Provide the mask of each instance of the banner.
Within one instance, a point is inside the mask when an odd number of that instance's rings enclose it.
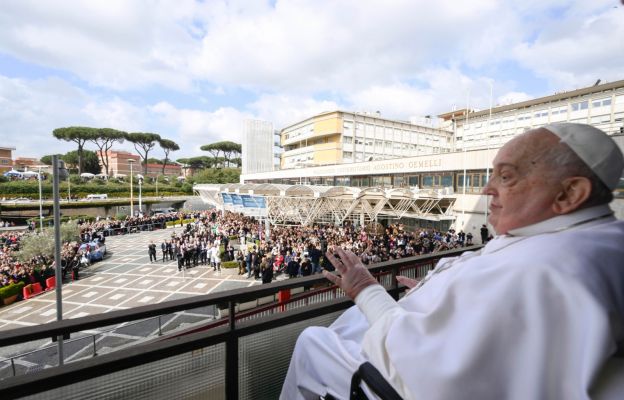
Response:
[[[234,204],[236,206],[242,206],[243,204],[241,197],[237,194],[231,194],[232,204]]]
[[[258,196],[245,195],[241,195],[242,200],[244,208],[266,208],[266,205],[264,197]]]

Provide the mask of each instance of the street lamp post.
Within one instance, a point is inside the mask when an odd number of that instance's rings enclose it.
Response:
[[[62,286],[61,243],[60,226],[61,222],[60,218],[59,185],[60,181],[68,173],[64,165],[57,154],[52,156],[53,170],[53,198],[54,232],[55,248],[54,257],[55,261],[56,297],[57,321],[63,320],[62,303]],[[57,339],[59,366],[64,365],[63,344],[63,336],[59,335]]]
[[[130,214],[131,218],[134,214],[133,213],[133,163],[136,161],[133,159],[129,159],[128,162],[130,165]]]
[[[142,216],[142,184],[143,178],[139,178],[138,180],[139,188],[139,216]]]
[[[39,196],[39,206],[40,226],[40,232],[44,231],[43,230],[43,223],[42,202],[42,182],[41,169],[41,165],[38,170]]]

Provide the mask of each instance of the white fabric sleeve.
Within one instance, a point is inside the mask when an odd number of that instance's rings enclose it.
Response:
[[[368,286],[359,293],[354,300],[355,303],[365,316],[371,326],[380,318],[390,312],[400,307],[394,299],[388,294],[383,286],[378,284]]]

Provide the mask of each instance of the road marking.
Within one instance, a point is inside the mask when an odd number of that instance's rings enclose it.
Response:
[[[141,285],[147,285],[153,282],[153,280],[151,280],[147,279],[149,280],[144,280],[139,283]]]
[[[116,294],[112,296],[111,295],[110,299],[115,300],[121,299],[121,298],[125,296],[125,294]]]
[[[21,314],[26,312],[32,309],[34,307],[28,306],[22,306],[24,307],[17,308],[11,311],[10,313],[13,314]]]
[[[76,318],[84,317],[85,316],[90,315],[89,313],[85,312],[80,312],[70,317],[71,319]]]
[[[57,313],[55,312],[58,311],[54,309],[50,309],[40,314],[42,316],[48,317],[53,315]]]
[[[125,278],[121,278],[116,280],[115,279],[114,283],[122,283],[127,281],[127,279]]]
[[[179,285],[179,282],[177,281],[172,281],[168,283],[167,284],[166,286],[170,287]]]
[[[98,294],[98,292],[94,291],[92,291],[82,295],[82,297],[84,297],[89,298],[94,296]]]
[[[152,296],[144,296],[143,298],[138,301],[141,303],[146,303],[154,299],[154,297]]]
[[[194,288],[201,289],[205,287],[206,286],[208,285],[204,283],[199,283],[195,285]]]
[[[99,281],[105,278],[101,277],[94,277],[96,278],[92,278],[91,281],[96,281],[94,282]]]
[[[143,268],[138,271],[143,272],[149,271],[152,269],[148,267],[145,268]]]

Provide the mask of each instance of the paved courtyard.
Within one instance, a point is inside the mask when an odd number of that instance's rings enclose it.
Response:
[[[154,262],[150,263],[147,248],[152,239],[157,245],[159,261],[161,258],[160,244],[164,239],[169,238],[174,230],[181,232],[181,228],[170,228],[162,230],[106,238],[108,256],[102,261],[95,263],[86,270],[81,270],[81,279],[63,285],[63,319],[74,318],[182,298],[249,286],[261,283],[238,275],[237,269],[224,269],[220,272],[214,272],[211,266],[200,265],[178,273],[176,261]],[[33,298],[17,302],[10,306],[0,308],[0,330],[36,325],[56,321],[56,291],[50,291]]]
[[[212,267],[200,265],[178,273],[176,261],[161,261],[160,243],[175,231],[182,232],[180,227],[106,238],[108,256],[104,259],[81,271],[80,280],[63,284],[63,319],[75,318],[199,295],[260,284],[261,282],[238,275],[237,269],[224,269],[220,272],[213,271]],[[96,331],[82,332],[72,335],[73,349],[71,343],[67,343],[66,352],[69,361],[73,358],[80,358],[93,349],[92,340],[96,336],[96,351],[102,352],[152,336],[213,318],[215,311],[213,306],[163,316],[160,321],[154,319],[119,325],[106,331]],[[38,325],[56,320],[56,294],[54,290],[33,298],[0,308],[0,330]],[[18,357],[16,364],[20,371],[40,365],[55,365],[55,351],[44,351],[51,344],[50,340],[40,340],[0,349],[0,358],[22,354],[38,349],[32,356]],[[157,244],[159,261],[150,263],[147,249],[148,245],[152,240]],[[0,359],[0,378],[9,374],[8,361]]]

